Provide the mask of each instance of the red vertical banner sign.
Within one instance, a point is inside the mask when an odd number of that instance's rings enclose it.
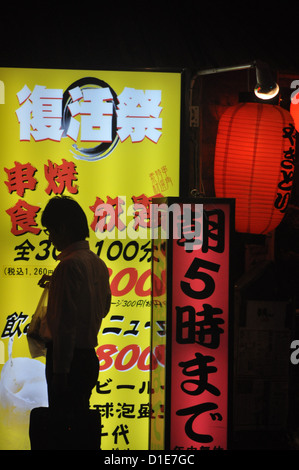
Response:
[[[201,202],[203,209],[199,236],[200,246],[192,246],[183,234],[181,238],[171,238],[171,233],[167,242],[165,285],[167,301],[164,306],[166,339],[166,347],[164,371],[164,402],[157,405],[163,410],[164,437],[155,435],[154,429],[160,429],[156,422],[161,422],[161,414],[156,406],[155,399],[159,390],[155,390],[157,367],[152,378],[152,417],[151,448],[160,448],[158,441],[163,442],[163,448],[174,450],[212,450],[228,448],[230,384],[230,347],[232,343],[230,319],[231,298],[230,291],[230,243],[233,225],[234,205],[232,200],[205,199]],[[164,307],[153,298],[153,326],[159,317],[160,325],[163,320],[161,314]],[[184,205],[181,201],[181,223],[185,224],[184,213]],[[161,260],[156,256],[157,267]],[[153,335],[158,334],[153,327]],[[153,272],[157,271],[154,266]]]

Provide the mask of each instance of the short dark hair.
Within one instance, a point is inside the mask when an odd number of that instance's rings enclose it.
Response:
[[[65,227],[70,237],[74,242],[84,240],[89,236],[89,229],[86,215],[80,205],[72,198],[68,196],[55,196],[48,202],[42,214],[41,221],[42,225],[50,230],[59,230],[61,227]]]

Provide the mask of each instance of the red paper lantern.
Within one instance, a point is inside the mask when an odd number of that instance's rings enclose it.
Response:
[[[295,131],[293,119],[289,112],[278,106],[258,103],[242,103],[226,109],[219,122],[215,154],[214,175],[216,197],[236,198],[236,217],[235,225],[238,232],[258,234],[265,234],[275,229],[282,219],[290,197],[293,179],[295,152]]]

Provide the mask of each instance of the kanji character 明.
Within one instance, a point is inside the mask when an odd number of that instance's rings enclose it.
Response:
[[[223,210],[219,209],[215,209],[208,211],[208,210],[204,212],[203,235],[203,239],[202,252],[205,253],[211,250],[220,253],[224,253],[225,233],[225,215]]]
[[[36,185],[37,181],[34,177],[34,175],[37,170],[36,168],[32,166],[29,162],[25,165],[15,161],[15,167],[10,169],[4,168],[4,169],[7,174],[9,180],[4,182],[8,186],[9,193],[15,192],[22,198],[26,189],[35,190]]]
[[[14,259],[14,261],[22,260],[24,261],[28,261],[29,259],[29,250],[34,251],[35,249],[35,247],[31,244],[29,240],[27,239],[21,244],[17,246],[14,247],[15,251],[18,251],[17,255]]]
[[[77,140],[80,126],[80,123],[74,118],[78,115],[81,115],[81,142],[112,142],[112,133],[113,97],[109,88],[93,88],[81,90],[79,86],[69,91],[73,101],[68,106],[72,116],[68,130],[67,135],[75,141]]]
[[[153,142],[157,143],[162,134],[162,119],[159,117],[162,110],[160,106],[161,100],[161,90],[137,90],[133,88],[129,88],[125,87],[123,91],[118,97],[119,103],[117,109],[117,125],[119,138],[123,143],[130,135],[132,142],[140,142],[146,137]]]
[[[30,141],[31,135],[35,141],[40,141],[48,139],[55,141],[60,141],[63,133],[63,129],[61,129],[63,89],[48,89],[44,86],[36,85],[32,93],[26,85],[17,94],[18,99],[21,106],[16,112],[20,126],[20,141]]]
[[[153,197],[162,197],[162,194],[157,194],[148,198],[144,193],[139,196],[132,196],[134,213],[134,229],[137,229],[139,226],[144,227],[151,227],[151,221],[153,226],[155,222],[150,220],[151,213],[150,209]]]
[[[48,165],[44,165],[45,176],[48,182],[48,186],[45,191],[49,196],[52,192],[55,194],[62,194],[65,189],[72,194],[76,194],[78,191],[78,185],[73,186],[73,183],[78,180],[75,175],[77,175],[76,167],[74,162],[69,162],[62,158],[62,163],[63,164],[59,165],[48,160]]]
[[[24,234],[29,232],[37,235],[42,230],[38,228],[35,219],[40,209],[40,206],[33,206],[27,203],[26,201],[18,200],[14,207],[11,208],[5,211],[11,218],[12,225],[11,232],[16,236]]]

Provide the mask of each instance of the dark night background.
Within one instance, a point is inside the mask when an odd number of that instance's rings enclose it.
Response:
[[[215,2],[187,1],[181,2],[110,2],[59,4],[49,2],[7,6],[0,8],[1,25],[0,30],[0,67],[19,67],[93,69],[140,69],[149,68],[176,69],[186,68],[194,72],[199,69],[225,67],[248,63],[258,59],[267,62],[272,69],[299,78],[299,7],[297,2]],[[248,448],[284,449],[296,447],[287,428],[273,433],[266,425],[266,430],[254,432],[237,441],[237,446]],[[264,278],[258,278],[258,284],[246,293],[248,299],[268,300],[285,298],[281,285],[281,276],[275,276],[280,267],[274,262],[263,272]],[[296,432],[299,415],[299,403],[298,366],[291,368],[288,385],[290,401],[288,413],[292,415],[289,425],[292,433]],[[214,76],[206,87],[207,95],[205,106],[207,110],[220,83]],[[213,177],[209,169],[210,162],[203,157],[203,168],[207,180],[208,196],[213,195],[209,188],[212,184]],[[296,299],[299,268],[295,265],[291,292],[286,295]],[[253,242],[240,239],[236,247],[244,249]],[[281,234],[283,240],[288,238],[288,228],[284,227]],[[229,75],[225,79],[229,90],[229,80],[239,80]],[[298,231],[291,233],[297,246]],[[295,325],[291,333],[294,338],[299,330]],[[272,292],[275,285],[280,285],[278,294]],[[259,239],[252,244],[263,245]],[[265,403],[269,402],[269,396],[264,396]],[[298,186],[295,190],[299,202]],[[238,267],[241,274],[244,265]],[[283,265],[283,269],[288,271],[288,266]]]

